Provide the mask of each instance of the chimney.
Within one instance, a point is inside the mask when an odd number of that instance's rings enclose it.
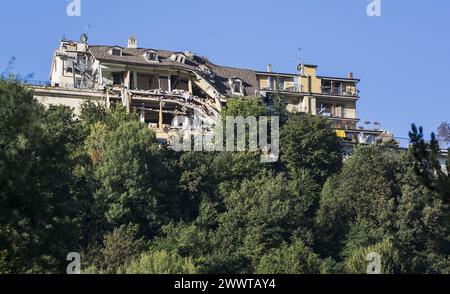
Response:
[[[267,68],[267,72],[272,72],[272,64],[268,64]]]
[[[353,79],[354,78],[353,73],[354,72],[349,72],[348,75],[348,79]]]
[[[137,47],[137,40],[135,36],[131,36],[128,41],[128,48],[136,49]]]

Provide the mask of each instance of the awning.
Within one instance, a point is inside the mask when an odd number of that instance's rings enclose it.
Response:
[[[342,138],[346,138],[347,136],[346,137],[346,132],[343,130],[336,130],[336,133],[337,137]]]

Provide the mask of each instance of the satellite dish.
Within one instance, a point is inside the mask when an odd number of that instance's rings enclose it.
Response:
[[[88,40],[88,38],[87,34],[82,34],[80,38],[80,41],[84,44],[86,44]]]

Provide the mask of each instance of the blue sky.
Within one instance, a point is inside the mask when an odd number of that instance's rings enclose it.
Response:
[[[2,0],[0,6],[0,23],[2,30],[0,53],[0,71],[5,70],[12,55],[17,57],[13,70],[23,75],[34,73],[35,80],[47,80],[53,51],[58,45],[59,40],[64,34],[67,38],[76,39],[89,27],[89,44],[126,45],[127,38],[134,33],[139,39],[139,46],[183,51],[189,50],[206,56],[218,64],[262,70],[271,62],[275,71],[295,73],[297,48],[304,48],[302,55],[306,63],[319,64],[319,75],[344,76],[350,71],[363,80],[360,84],[361,96],[358,106],[358,114],[361,119],[381,122],[383,128],[393,131],[397,137],[406,137],[412,122],[422,125],[427,133],[436,129],[440,122],[450,120],[450,84],[448,72],[450,68],[450,0],[382,0],[381,17],[370,17],[365,13],[369,0],[270,0],[230,0],[226,1],[188,0],[155,1],[151,0],[82,0],[81,17],[69,17],[65,12],[70,0]]]

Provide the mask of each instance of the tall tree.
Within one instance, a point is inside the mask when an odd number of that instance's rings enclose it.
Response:
[[[340,139],[337,137],[328,120],[320,117],[309,115],[297,116],[290,119],[281,131],[281,163],[287,167],[289,174],[293,177],[297,177],[303,174],[311,176],[318,184],[323,185],[327,178],[331,175],[339,171],[342,165],[343,155]]]
[[[8,265],[4,272],[63,272],[66,254],[80,248],[79,221],[76,210],[77,189],[74,184],[74,152],[79,142],[79,127],[71,109],[67,107],[55,106],[46,110],[33,99],[33,93],[16,82],[0,80],[0,243],[0,247],[6,250],[4,259]]]

